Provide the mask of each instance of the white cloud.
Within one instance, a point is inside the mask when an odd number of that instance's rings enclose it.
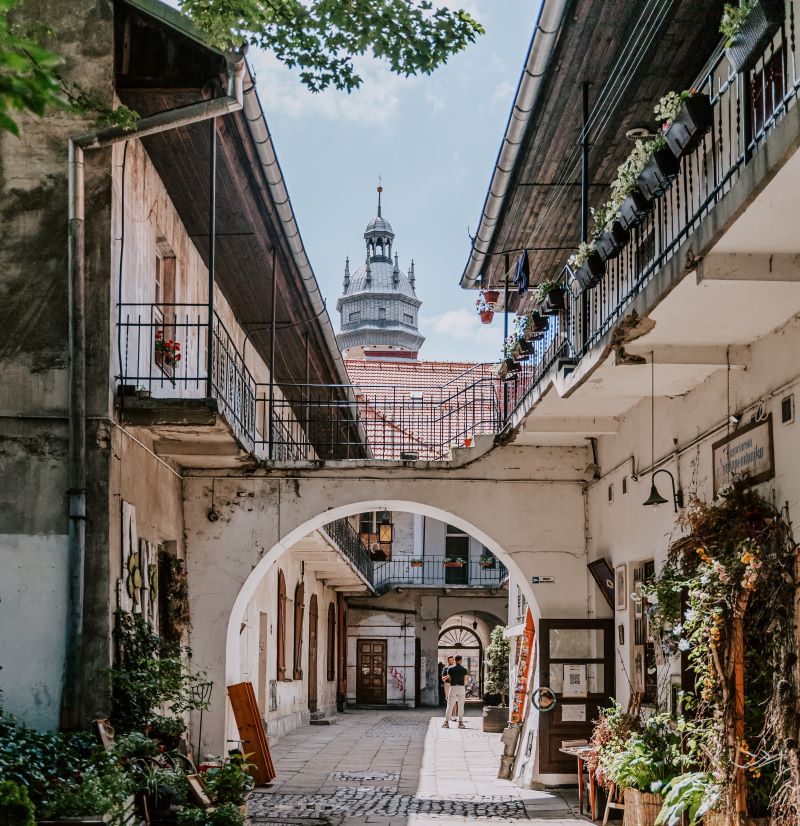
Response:
[[[251,58],[255,69],[259,93],[269,116],[281,115],[290,118],[299,119],[311,114],[329,119],[363,124],[384,126],[394,121],[399,111],[401,90],[414,84],[419,79],[413,77],[405,78],[393,74],[383,62],[367,56],[357,58],[353,61],[357,72],[363,79],[362,87],[349,94],[332,88],[319,93],[311,93],[301,84],[297,72],[288,69],[271,53],[259,52]]]
[[[443,97],[435,94],[430,91],[425,91],[425,100],[430,103],[433,113],[436,114],[444,108],[445,102]]]
[[[420,318],[420,330],[428,339],[423,347],[422,358],[447,358],[452,360],[493,361],[498,360],[502,342],[502,330],[497,323],[497,319],[502,319],[499,315],[495,317],[495,323],[491,325],[481,324],[478,313],[463,307],[446,311],[438,315],[427,316],[422,314]]]
[[[502,103],[510,106],[512,102],[514,93],[516,89],[515,85],[507,81],[502,81],[495,87],[492,98],[493,103]]]

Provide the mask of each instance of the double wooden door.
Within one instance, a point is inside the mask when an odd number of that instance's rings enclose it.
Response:
[[[387,640],[357,639],[357,666],[356,699],[357,704],[376,705],[384,705],[387,701]]]

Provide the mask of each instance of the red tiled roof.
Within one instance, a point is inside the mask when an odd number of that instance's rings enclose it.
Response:
[[[360,415],[374,458],[399,459],[402,452],[418,452],[420,459],[445,459],[451,445],[463,445],[466,438],[495,430],[498,404],[497,381],[493,378],[490,365],[467,362],[379,360],[371,359],[346,359],[345,364],[359,401]]]

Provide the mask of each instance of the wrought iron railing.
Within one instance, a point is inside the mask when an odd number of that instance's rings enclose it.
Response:
[[[428,587],[443,588],[448,587],[498,588],[503,585],[508,575],[508,571],[500,561],[494,558],[482,560],[478,558],[450,562],[446,556],[426,556],[420,559],[402,558],[374,563],[374,587],[378,592],[397,587]]]
[[[323,530],[355,568],[371,586],[374,582],[374,564],[371,559],[369,551],[355,530],[347,519],[340,519],[324,526]]]
[[[719,47],[693,88],[710,99],[714,113],[712,127],[696,149],[681,159],[679,176],[641,225],[632,230],[630,241],[619,257],[607,262],[605,274],[596,288],[581,292],[568,265],[564,266],[559,281],[569,288],[567,311],[552,318],[546,338],[534,343],[534,350],[505,390],[509,400],[505,425],[514,424],[524,412],[528,398],[559,358],[575,362],[585,355],[622,316],[629,305],[735,184],[755,151],[764,143],[786,110],[795,105],[800,85],[794,2],[787,2],[785,21],[752,70],[737,74],[733,71],[723,50]]]

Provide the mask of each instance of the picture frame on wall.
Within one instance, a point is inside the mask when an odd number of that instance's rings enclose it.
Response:
[[[615,567],[615,585],[614,589],[615,599],[615,607],[617,611],[623,611],[627,610],[628,597],[627,592],[627,566],[623,564]]]
[[[620,646],[624,646],[625,642],[625,627],[623,624],[619,624],[617,629],[618,631],[618,642]]]
[[[609,607],[613,609],[615,602],[615,580],[614,573],[608,560],[604,558],[600,558],[588,564],[587,566]]]

